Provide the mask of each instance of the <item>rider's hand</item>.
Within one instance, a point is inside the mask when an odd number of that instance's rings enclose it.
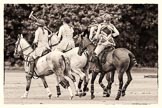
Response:
[[[33,43],[32,46],[34,50],[37,46],[37,43]]]

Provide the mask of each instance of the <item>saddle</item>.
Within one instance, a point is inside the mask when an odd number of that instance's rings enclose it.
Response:
[[[50,51],[51,53],[51,49],[49,49],[45,50],[42,54],[41,57],[49,53]]]
[[[50,52],[52,51],[49,49],[48,49],[44,51],[41,56],[39,56],[32,61],[31,62],[31,63],[34,62],[33,65],[33,70],[34,74],[33,72],[34,76],[39,77],[36,72],[37,68],[36,70],[36,65],[40,57],[41,57],[49,53]]]
[[[106,47],[99,55],[99,61],[101,64],[105,64],[106,62],[106,58],[109,52],[110,52],[115,49],[113,46],[108,46],[110,47]]]

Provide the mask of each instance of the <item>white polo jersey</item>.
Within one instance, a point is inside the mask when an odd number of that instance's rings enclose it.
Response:
[[[43,28],[39,27],[38,28],[35,33],[35,38],[33,43],[38,43],[38,47],[40,48],[41,47],[45,47],[49,48],[48,39],[48,31]]]

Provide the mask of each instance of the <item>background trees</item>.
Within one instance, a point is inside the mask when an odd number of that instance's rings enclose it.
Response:
[[[123,47],[127,48],[132,51],[135,55],[139,63],[143,66],[149,66],[153,67],[157,64],[158,60],[158,4],[5,4],[4,7],[4,55],[5,61],[9,61],[13,66],[17,61],[21,62],[21,59],[17,60],[13,57],[13,53],[16,39],[18,34],[22,33],[29,42],[30,44],[33,40],[35,27],[33,21],[28,18],[29,15],[32,10],[34,11],[34,15],[38,18],[42,18],[46,21],[46,25],[54,32],[58,31],[58,30],[61,25],[61,19],[65,16],[69,16],[72,18],[73,24],[79,25],[82,18],[88,18],[91,20],[101,14],[108,13],[113,16],[112,23],[116,26],[120,33],[120,35],[115,39],[117,43],[117,47]]]

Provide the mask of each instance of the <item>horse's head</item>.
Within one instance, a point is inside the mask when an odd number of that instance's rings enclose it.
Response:
[[[75,47],[78,47],[81,41],[81,35],[79,34],[77,35],[76,35],[73,37],[75,45]]]
[[[94,46],[92,42],[86,37],[82,37],[83,36],[81,36],[80,40],[81,38],[79,45],[78,55],[80,55],[81,56],[83,52],[87,49],[88,51],[92,51],[94,48]],[[92,48],[91,46],[92,44]],[[90,50],[91,48],[92,50]]]
[[[24,51],[26,51],[28,48],[30,51],[30,52],[33,51],[33,50],[26,40],[24,39],[22,34],[17,36],[19,37],[18,38],[15,44],[14,57],[17,58],[21,56],[19,55],[22,55]],[[29,48],[30,48],[31,49],[29,49]],[[28,52],[27,51],[27,53],[28,53]]]
[[[15,44],[14,56],[15,58],[19,58],[22,52],[21,51],[20,43],[21,39],[21,36],[19,34],[17,40]]]

